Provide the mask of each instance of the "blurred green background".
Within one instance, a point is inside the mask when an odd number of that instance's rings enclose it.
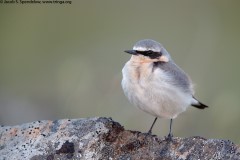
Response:
[[[81,1],[73,0],[71,5],[34,5],[0,4],[0,125],[15,125],[27,122],[46,119],[79,118],[101,116],[110,117],[124,125],[126,129],[147,132],[154,118],[132,106],[125,97],[121,88],[121,69],[131,56],[124,53],[124,49],[131,49],[135,42],[141,39],[150,38],[163,44],[177,64],[187,72],[195,83],[196,97],[211,108],[202,111],[191,107],[173,122],[173,132],[175,136],[185,137],[192,136],[202,136],[208,138],[219,138],[228,139],[240,144],[240,128],[239,124],[240,118],[240,65],[239,61],[240,57],[240,0],[207,0],[203,1],[179,0],[146,1],[142,0],[128,1]],[[168,132],[169,120],[158,120],[154,128],[153,133],[164,137]]]

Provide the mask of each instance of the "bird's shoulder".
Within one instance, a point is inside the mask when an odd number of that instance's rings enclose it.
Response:
[[[173,62],[154,62],[153,65],[153,70],[160,69],[170,77],[169,80],[169,82],[173,85],[182,89],[183,91],[192,93],[193,92],[192,87],[192,83],[190,77],[179,67]]]

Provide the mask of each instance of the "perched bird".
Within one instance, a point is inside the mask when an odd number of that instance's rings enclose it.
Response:
[[[169,139],[172,139],[172,122],[178,115],[186,110],[190,106],[197,107],[195,108],[202,109],[209,107],[197,100],[194,95],[193,85],[188,75],[180,68],[176,65],[165,48],[159,43],[153,40],[149,39],[145,39],[139,41],[134,45],[132,50],[126,50],[125,52],[132,55],[129,61],[127,62],[122,70],[123,79],[122,80],[122,86],[124,93],[128,99],[132,104],[136,106],[140,109],[154,116],[155,117],[154,122],[148,132],[150,135],[157,118],[163,118],[170,119],[170,128],[168,136]]]

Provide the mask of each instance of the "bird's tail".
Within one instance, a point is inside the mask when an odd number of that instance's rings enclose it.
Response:
[[[204,104],[199,101],[194,97],[193,96],[194,101],[193,99],[194,103],[193,101],[191,105],[194,107],[198,108],[199,109],[203,109],[208,108],[208,106]]]

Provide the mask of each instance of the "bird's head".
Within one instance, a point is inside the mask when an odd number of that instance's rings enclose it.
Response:
[[[163,46],[159,43],[153,40],[149,39],[145,39],[139,41],[134,45],[132,50],[127,50],[124,52],[131,54],[132,54],[132,60],[135,61],[143,63],[158,62],[158,61],[163,62],[169,62],[171,58],[170,57],[170,56]]]

